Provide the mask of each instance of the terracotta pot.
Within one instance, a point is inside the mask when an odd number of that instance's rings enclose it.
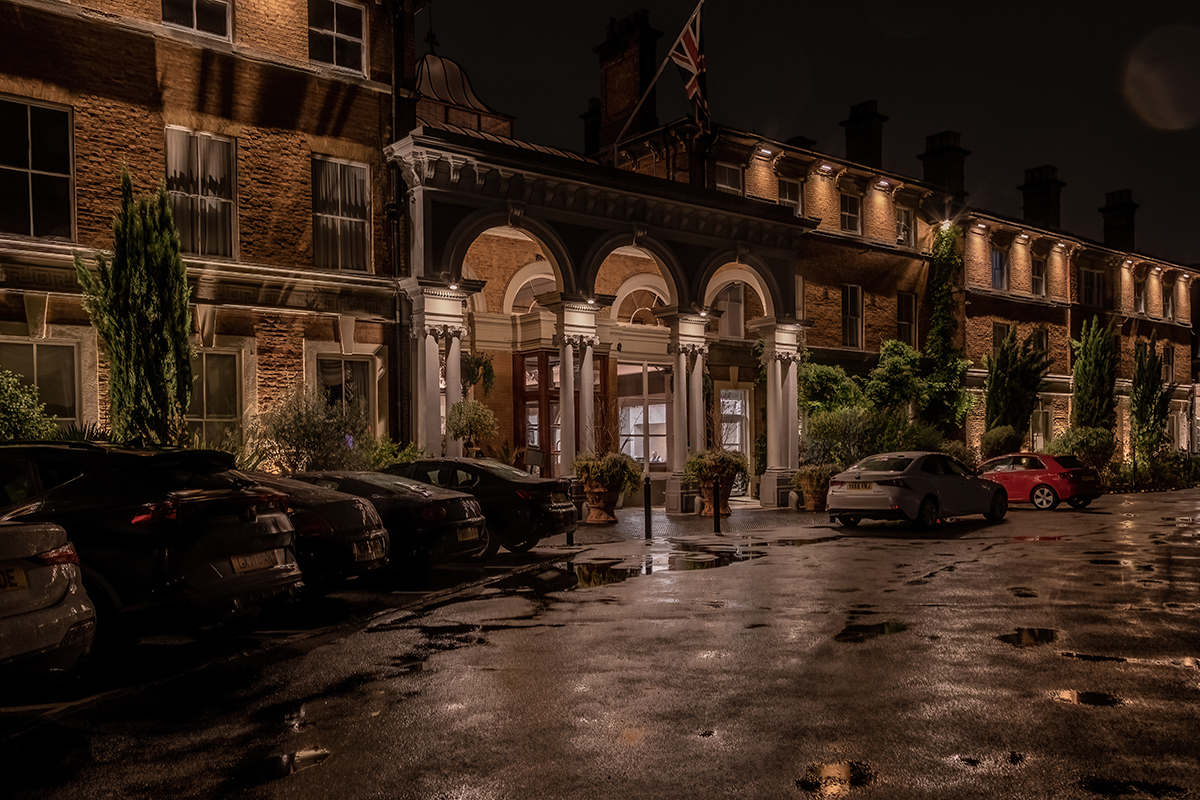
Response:
[[[719,480],[720,515],[726,517],[731,515],[731,510],[729,506],[729,499],[734,481],[734,476],[722,476]],[[700,486],[701,496],[704,504],[701,516],[712,517],[714,507],[713,496],[713,479],[701,480]]]
[[[813,476],[801,476],[800,483],[804,498],[805,510],[811,512],[821,512],[826,510],[826,494],[828,490],[828,482],[819,480]]]
[[[601,485],[589,484],[584,489],[589,512],[584,522],[588,524],[612,524],[617,522],[615,515],[615,509],[620,493],[609,489]]]

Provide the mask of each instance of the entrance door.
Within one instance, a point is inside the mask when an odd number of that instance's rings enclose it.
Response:
[[[720,432],[720,445],[723,449],[740,452],[747,458],[747,463],[751,463],[749,420],[749,389],[720,389],[720,409],[721,413]],[[748,489],[748,478],[742,476],[734,485],[731,495],[744,496]]]

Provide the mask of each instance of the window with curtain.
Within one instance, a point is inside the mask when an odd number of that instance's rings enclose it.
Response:
[[[782,178],[778,178],[778,203],[792,209],[797,216],[800,216],[802,212],[802,198],[801,185],[799,181]]]
[[[39,391],[39,397],[48,415],[56,418],[60,426],[66,427],[79,422],[78,415],[76,369],[76,351],[74,345],[24,341],[20,342],[0,341],[0,368],[16,374],[26,385],[36,386]]]
[[[840,197],[840,220],[841,230],[848,232],[857,233],[861,232],[861,202],[858,196],[842,193]]]
[[[173,216],[180,236],[181,250],[186,253],[210,256],[231,257],[233,253],[234,221],[234,140],[177,128],[166,128],[167,188],[171,198]]]
[[[993,322],[993,335],[992,358],[998,357],[1001,348],[1010,333],[1011,327],[1008,323],[997,322]]]
[[[183,27],[224,38],[229,38],[229,20],[230,4],[224,0],[162,0],[162,22]]]
[[[318,374],[321,385],[326,390],[330,406],[340,407],[350,412],[365,415],[370,414],[371,400],[370,362],[366,360],[335,357],[320,357],[317,362]]]
[[[618,412],[618,431],[621,451],[629,455],[641,464],[644,470],[666,470],[670,463],[668,419],[667,367],[641,363],[622,363],[617,366]]]
[[[997,248],[993,248],[991,252],[992,280],[991,284],[993,289],[1002,290],[1007,290],[1008,286],[1008,253]]]
[[[715,188],[720,191],[738,195],[743,195],[743,171],[741,166],[727,163],[716,163]]]
[[[70,110],[0,99],[0,199],[0,232],[35,237],[72,238],[72,130]]]
[[[369,172],[367,166],[321,158],[313,156],[312,163],[313,230],[314,263],[317,268],[359,271],[367,271],[369,259],[369,224],[370,202],[368,178]]]
[[[309,54],[310,59],[362,73],[365,65],[365,13],[363,7],[353,3],[330,0],[308,0]]]
[[[916,236],[915,211],[911,208],[896,206],[895,210],[897,231],[896,236],[897,244],[914,248]]]
[[[1174,283],[1162,282],[1161,286],[1162,318],[1169,320],[1174,320]]]
[[[193,354],[192,367],[193,386],[191,402],[186,417],[190,430],[206,444],[217,445],[229,434],[236,433],[240,414],[240,399],[238,367],[238,357],[236,353],[205,350],[198,350]]]
[[[905,292],[897,292],[897,339],[913,348],[917,348],[917,336],[916,297],[915,293]]]
[[[1081,303],[1088,306],[1099,307],[1103,305],[1103,272],[1099,270],[1087,269],[1080,269],[1081,288],[1080,297]]]
[[[863,306],[862,287],[854,285],[842,285],[842,346],[850,348],[861,348],[863,336]]]
[[[1032,293],[1036,296],[1042,297],[1046,296],[1046,260],[1041,258],[1032,258],[1031,275],[1031,285]]]

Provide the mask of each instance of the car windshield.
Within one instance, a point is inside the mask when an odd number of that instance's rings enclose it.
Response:
[[[1066,468],[1083,468],[1087,466],[1077,457],[1072,455],[1059,455],[1054,457],[1060,466]]]
[[[880,472],[901,472],[908,468],[913,462],[914,458],[910,456],[872,456],[862,461],[852,469],[857,471]]]
[[[529,473],[499,461],[494,461],[488,460],[479,463],[479,467],[493,475],[504,478],[521,480],[528,479],[532,477]]]

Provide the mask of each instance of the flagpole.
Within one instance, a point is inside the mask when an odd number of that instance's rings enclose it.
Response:
[[[617,148],[622,138],[658,80],[667,63],[671,60],[671,54],[682,39],[692,20],[700,11],[705,0],[700,0],[693,12],[687,19],[678,36],[667,52],[666,56],[648,87],[643,94],[623,127],[615,139],[612,146],[612,165],[617,167]]]

